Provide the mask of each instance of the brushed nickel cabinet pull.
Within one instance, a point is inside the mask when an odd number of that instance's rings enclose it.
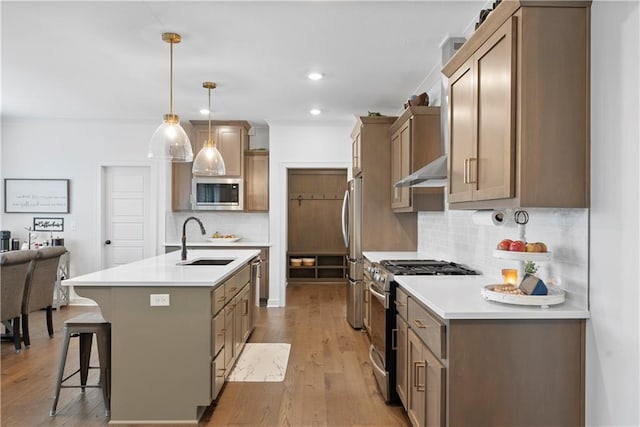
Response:
[[[464,160],[463,175],[463,183],[465,184],[469,184],[469,168],[469,158],[465,158]]]
[[[413,321],[417,328],[423,329],[427,327],[422,321],[418,319],[414,319]]]
[[[398,329],[392,329],[392,338],[392,350],[396,350],[398,349],[397,342],[397,335]]]
[[[425,383],[421,384],[419,382],[419,369],[422,368],[426,368],[426,363],[427,362],[422,361],[424,362],[415,362],[416,364],[416,390],[419,392],[424,392],[425,388],[426,378],[425,379]],[[426,373],[426,369],[425,370],[425,375]]]
[[[473,184],[477,183],[478,179],[477,162],[477,158],[472,157],[468,159],[468,169],[469,167],[468,176],[468,182],[469,184]],[[471,173],[471,162],[475,162],[474,173],[472,174]],[[472,181],[471,178],[473,174],[474,179]]]

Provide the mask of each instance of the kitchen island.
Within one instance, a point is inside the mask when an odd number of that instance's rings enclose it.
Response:
[[[260,252],[254,249],[212,250],[189,250],[187,261],[225,260],[226,265],[183,265],[178,251],[62,281],[63,286],[73,286],[78,294],[96,301],[104,317],[111,325],[111,423],[196,423],[204,411],[217,396],[251,331],[251,309],[249,264]]]

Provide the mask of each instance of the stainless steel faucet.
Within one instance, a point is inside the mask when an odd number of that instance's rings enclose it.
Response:
[[[186,218],[183,224],[182,232],[181,245],[181,260],[187,260],[186,235],[186,227],[187,223],[191,220],[195,220],[199,224],[202,235],[206,234],[206,231],[200,219],[193,216]]]

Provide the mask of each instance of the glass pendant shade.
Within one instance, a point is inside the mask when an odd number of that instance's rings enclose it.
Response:
[[[180,124],[177,116],[173,115],[165,115],[163,122],[157,129],[153,135],[150,142],[148,156],[150,158],[164,160],[171,160],[174,162],[191,162],[193,159],[193,153],[190,141],[186,133]]]
[[[209,105],[208,112],[209,116],[208,121],[208,137],[202,148],[197,155],[193,163],[192,171],[193,175],[208,176],[226,175],[226,169],[224,161],[220,152],[216,149],[215,144],[211,136],[211,89],[215,88],[216,84],[212,82],[204,82],[203,87],[208,89]]]
[[[192,173],[195,175],[208,176],[212,176],[225,175],[226,173],[225,163],[220,152],[216,149],[211,140],[208,140],[197,155],[193,163]]]
[[[181,42],[181,35],[174,33],[162,33],[162,41],[170,44],[170,100],[169,105],[170,113],[164,115],[163,122],[157,129],[150,140],[148,154],[149,159],[169,160],[176,162],[190,162],[194,159],[190,141],[186,133],[179,123],[179,116],[173,113],[173,45]]]

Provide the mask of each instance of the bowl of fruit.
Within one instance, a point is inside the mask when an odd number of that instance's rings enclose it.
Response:
[[[212,236],[207,239],[208,241],[216,243],[226,243],[235,242],[241,239],[242,238],[233,234],[223,234],[216,231]]]
[[[527,242],[520,240],[503,239],[496,245],[496,249],[494,251],[494,257],[504,259],[525,260],[527,259],[541,261],[551,259],[551,253],[545,243],[541,242]]]

